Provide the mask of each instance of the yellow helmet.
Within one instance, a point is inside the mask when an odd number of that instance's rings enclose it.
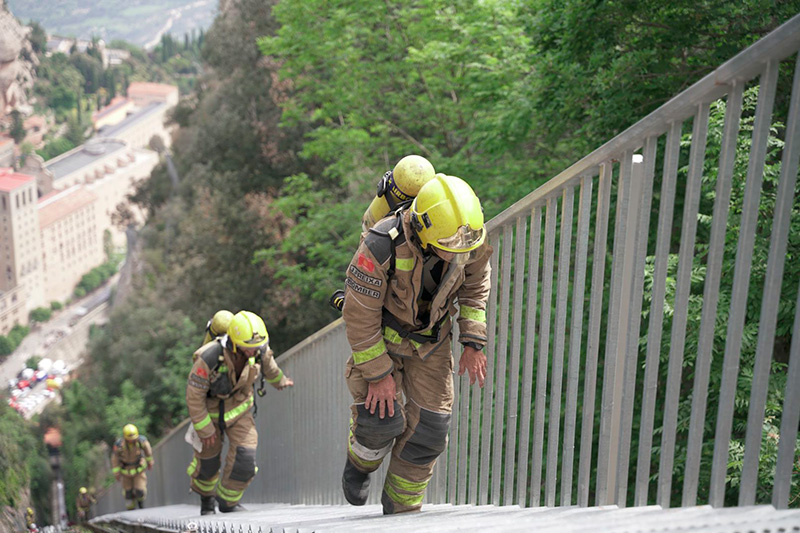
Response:
[[[207,325],[207,328],[212,335],[215,336],[223,335],[227,330],[233,316],[233,313],[227,310],[220,310],[214,314],[214,315]]]
[[[409,155],[402,158],[395,166],[392,171],[392,176],[388,184],[390,190],[383,191],[393,193],[397,200],[402,201],[407,200],[417,195],[422,186],[433,178],[435,174],[434,166],[424,157],[417,155]]]
[[[79,490],[79,493],[82,494],[87,494],[88,491],[87,490],[85,487],[81,487]]]
[[[227,334],[233,346],[234,353],[237,346],[250,348],[263,346],[267,344],[268,340],[268,333],[263,320],[257,314],[247,311],[241,311],[233,316],[228,327]]]
[[[138,430],[135,425],[131,424],[126,424],[123,429],[123,436],[125,440],[129,441],[133,441],[139,438],[139,434]]]
[[[480,201],[470,186],[458,177],[445,175],[440,173],[422,187],[411,205],[411,224],[420,240],[421,246],[426,250],[429,245],[448,252],[462,253],[471,251],[479,247],[485,239],[484,219]]]

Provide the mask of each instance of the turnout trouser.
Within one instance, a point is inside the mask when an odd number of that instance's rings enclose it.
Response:
[[[146,473],[143,471],[131,476],[122,474],[120,480],[122,485],[124,497],[126,501],[126,508],[129,510],[135,509],[138,502],[142,502],[145,500],[147,491],[146,489],[147,479]]]
[[[446,447],[453,402],[453,362],[450,337],[424,360],[416,355],[409,357],[392,356],[394,364],[394,376],[397,392],[394,417],[379,418],[378,408],[373,415],[364,407],[369,386],[350,357],[346,369],[347,383],[354,400],[352,405],[348,455],[350,462],[363,472],[372,472],[378,468],[387,454],[391,451],[391,457],[383,489],[382,499],[384,510],[392,513],[419,510],[437,458]]]
[[[194,457],[186,472],[191,476],[190,489],[202,496],[217,496],[232,506],[239,502],[257,470],[256,463],[256,452],[258,437],[252,413],[248,412],[225,427],[224,434],[230,441],[221,480],[219,478],[223,435],[216,420],[214,422],[216,437],[214,445],[203,449],[201,452],[194,451]]]

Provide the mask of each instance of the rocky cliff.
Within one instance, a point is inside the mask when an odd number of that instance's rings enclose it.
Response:
[[[27,36],[28,29],[20,25],[8,8],[4,0],[0,0],[0,119],[12,110],[27,103],[26,92],[32,87],[34,76],[34,70],[36,59]]]

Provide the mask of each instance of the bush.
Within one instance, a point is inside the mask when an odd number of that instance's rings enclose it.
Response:
[[[61,302],[57,301],[52,301],[50,304],[50,309],[53,311],[57,311],[63,309],[63,305]]]
[[[38,307],[30,312],[29,317],[31,321],[42,323],[47,321],[51,318],[52,314],[52,310],[42,307]]]
[[[35,355],[30,357],[26,360],[25,364],[27,368],[36,369],[38,369],[38,365],[42,358],[41,356]]]

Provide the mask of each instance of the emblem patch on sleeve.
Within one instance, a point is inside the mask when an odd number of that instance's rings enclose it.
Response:
[[[344,283],[354,291],[371,297],[377,299],[379,299],[381,295],[380,292],[363,286],[356,283],[350,278],[346,278]]]
[[[372,272],[376,269],[373,261],[367,257],[363,253],[359,253],[358,260],[357,262],[359,267],[362,267],[368,271]]]
[[[348,267],[350,272],[354,277],[363,282],[379,287],[382,285],[382,280],[380,279],[368,276],[359,270],[352,264]]]

